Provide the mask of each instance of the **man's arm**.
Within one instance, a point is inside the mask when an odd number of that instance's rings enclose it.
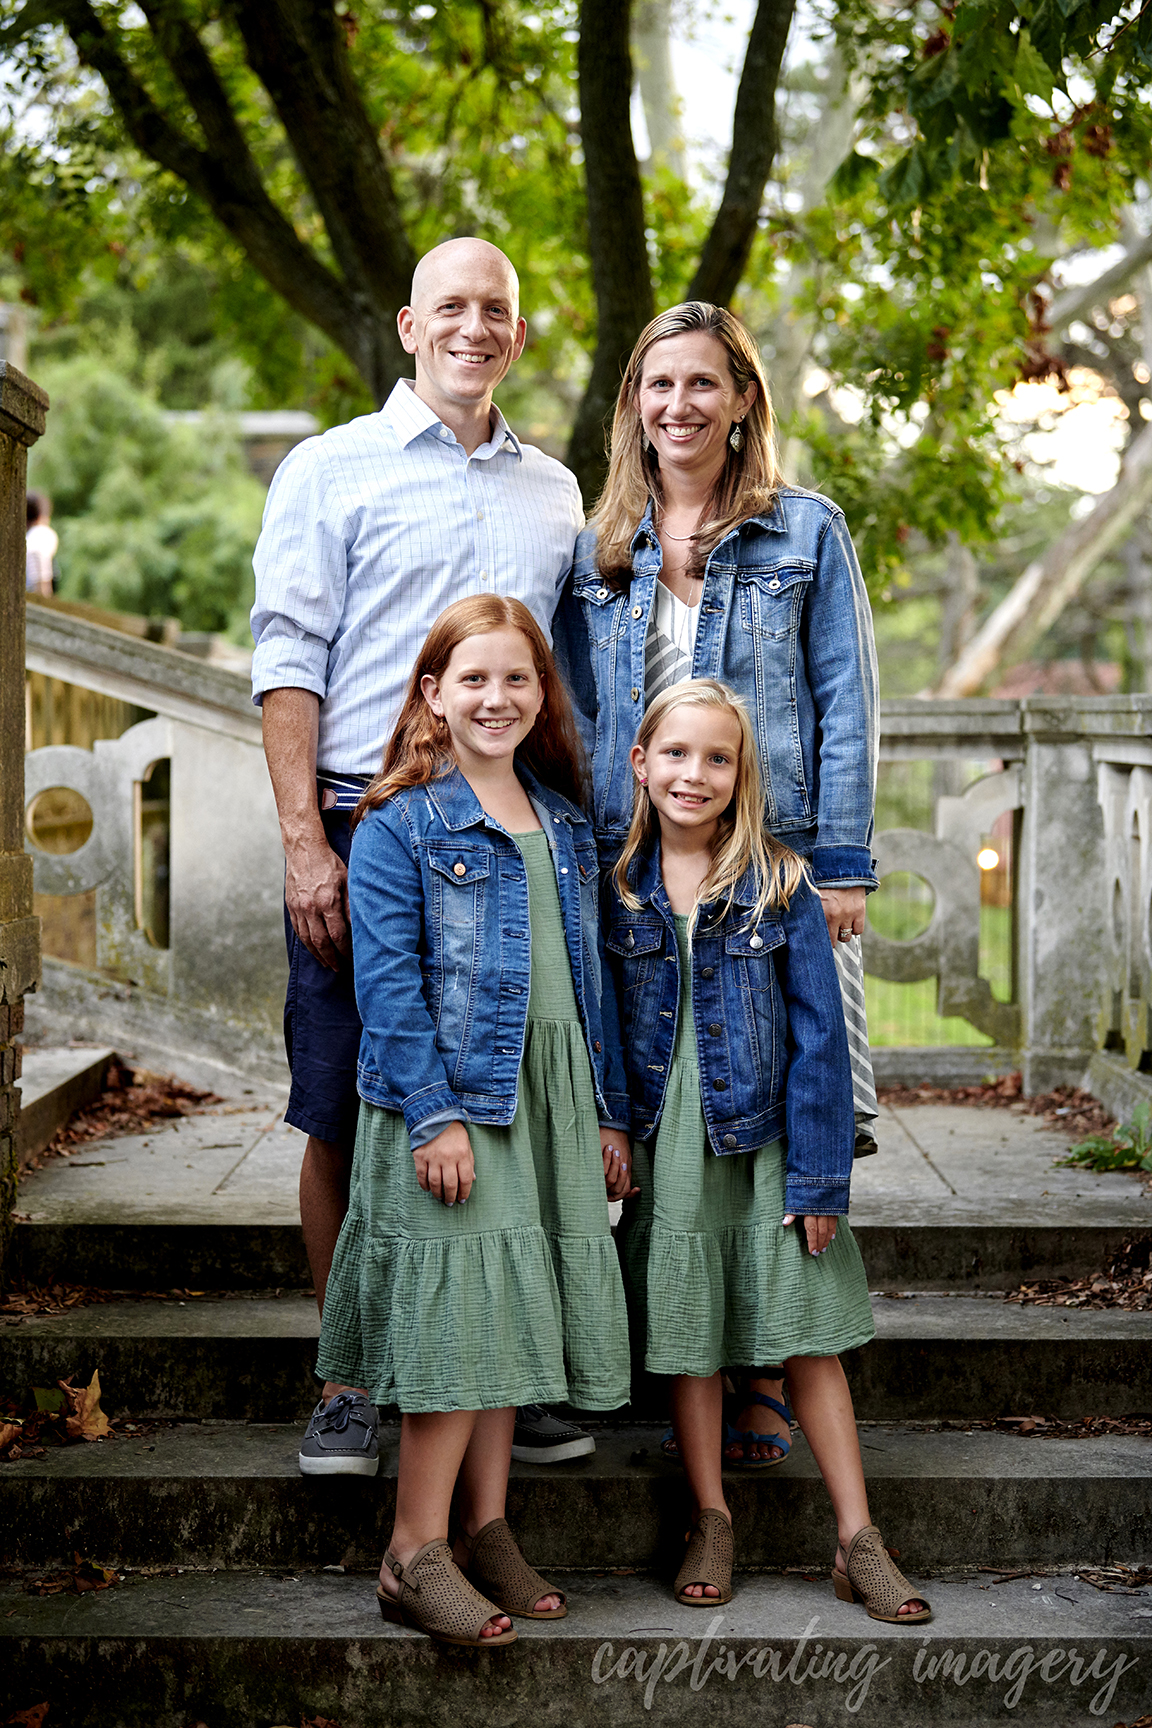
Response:
[[[278,688],[265,691],[262,704],[263,743],[278,812],[286,862],[285,898],[293,928],[308,950],[325,966],[337,971],[341,957],[351,954],[345,866],[329,846],[317,805],[315,773],[319,722],[319,698],[312,692],[297,688]]]

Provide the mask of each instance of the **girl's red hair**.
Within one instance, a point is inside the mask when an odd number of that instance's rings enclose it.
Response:
[[[366,789],[354,813],[353,827],[370,811],[401,790],[428,783],[446,773],[454,762],[447,722],[433,713],[420,689],[425,675],[440,683],[456,647],[469,638],[507,629],[519,631],[529,643],[535,668],[543,684],[544,700],[533,728],[517,748],[516,756],[543,784],[580,805],[584,786],[582,755],[569,698],[542,630],[529,609],[517,598],[484,594],[469,596],[451,604],[437,617],[416,659],[395,728],[385,748],[382,768]]]

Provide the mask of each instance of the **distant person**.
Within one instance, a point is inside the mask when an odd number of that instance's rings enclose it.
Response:
[[[504,1516],[517,1406],[564,1398],[585,1409],[618,1409],[629,1397],[629,1348],[623,1288],[607,1203],[633,1193],[615,991],[604,987],[595,839],[581,808],[579,751],[571,707],[539,624],[519,600],[475,594],[445,609],[418,655],[396,729],[358,809],[348,876],[358,996],[365,1026],[360,1055],[360,1108],[350,1203],[330,1271],[317,1366],[330,1383],[365,1384],[373,1398],[402,1411],[394,1526],[376,1592],[382,1616],[454,1645],[513,1642],[512,1616],[554,1620],[566,1614],[565,1596],[526,1563]],[[454,1494],[457,1518],[455,1551],[447,1541]]]
[[[59,546],[59,537],[50,525],[51,515],[51,501],[46,493],[29,490],[26,497],[26,591],[48,596],[54,592],[55,582],[54,560]]]
[[[399,381],[382,409],[296,446],[274,474],[255,560],[253,693],[263,710],[264,743],[286,852],[286,929],[290,967],[284,1022],[292,1086],[285,1120],[308,1135],[300,1182],[301,1219],[320,1312],[333,1253],[345,1214],[358,1112],[357,1061],[362,1030],[354,987],[346,884],[352,813],[379,764],[417,655],[434,621],[450,602],[470,594],[506,594],[522,600],[547,632],[584,518],[577,481],[560,463],[516,438],[491,399],[526,341],[517,276],[507,256],[484,240],[455,238],[422,257],[398,322],[403,347],[415,357],[415,382]],[[326,1385],[299,1454],[304,1473],[376,1473],[378,1417],[361,1389]],[[595,1450],[592,1437],[542,1411],[521,1412],[515,1456],[548,1463]]]

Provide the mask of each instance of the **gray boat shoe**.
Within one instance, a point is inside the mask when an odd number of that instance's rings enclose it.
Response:
[[[378,1470],[378,1413],[376,1407],[361,1392],[343,1392],[335,1395],[326,1403],[322,1400],[312,1414],[298,1456],[300,1471],[306,1475],[344,1474],[374,1477]]]

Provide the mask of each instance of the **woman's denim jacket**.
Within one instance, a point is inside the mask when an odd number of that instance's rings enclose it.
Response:
[[[870,606],[842,511],[817,493],[784,487],[766,514],[749,518],[724,538],[707,559],[691,675],[721,679],[746,699],[754,724],[766,797],[766,822],[772,833],[810,860],[817,887],[877,886],[871,855],[877,751],[878,688]],[[633,577],[624,594],[605,583],[597,566],[595,528],[586,529],[577,540],[574,566],[554,623],[556,655],[574,697],[578,723],[593,766],[594,820],[603,863],[612,862],[622,849],[632,811],[632,775],[628,758],[642,715],[649,616],[662,557],[649,507],[632,540]]]
[[[751,877],[744,877],[730,912],[701,907],[691,943],[692,999],[703,1111],[713,1152],[745,1153],[781,1137],[787,1142],[785,1210],[800,1216],[847,1214],[855,1135],[850,1064],[838,978],[821,902],[807,883],[796,889],[787,911],[771,910],[751,925],[756,895]],[[629,911],[612,885],[606,920],[609,960],[618,981],[634,1134],[647,1140],[659,1126],[678,1025],[681,996],[679,951],[673,916],[660,875],[657,854],[639,861],[632,874],[641,909]]]
[[[358,1094],[369,1103],[403,1113],[410,1133],[431,1116],[507,1126],[515,1116],[529,996],[531,947],[526,866],[509,832],[487,814],[456,767],[442,779],[397,794],[372,811],[356,828],[349,859],[349,889],[357,1001],[364,1026],[358,1065]],[[588,1050],[600,1119],[626,1128],[629,1120],[614,990],[604,991],[596,851],[590,823],[578,809],[518,766],[517,771],[549,838],[579,1014]]]

